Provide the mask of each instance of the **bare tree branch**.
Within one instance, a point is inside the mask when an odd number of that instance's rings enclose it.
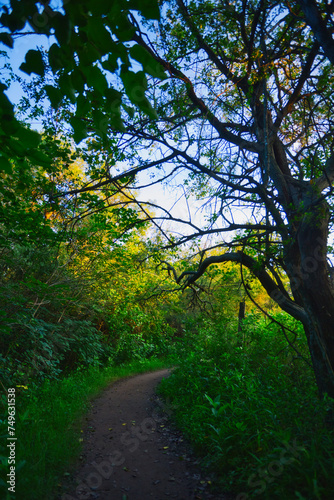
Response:
[[[318,42],[322,47],[325,54],[333,65],[334,63],[334,41],[332,35],[325,22],[318,7],[316,2],[313,0],[297,0],[297,2],[300,6],[305,16],[306,21],[313,31],[314,35]]]
[[[185,271],[177,278],[177,283],[181,283],[186,277],[185,286],[189,286],[199,279],[210,265],[227,262],[235,262],[243,265],[250,269],[253,274],[257,277],[271,298],[278,303],[281,308],[300,321],[305,322],[306,320],[306,315],[304,309],[291,300],[287,292],[282,290],[270,276],[263,266],[260,267],[257,261],[243,252],[239,251],[240,252],[227,253],[217,256],[212,256],[205,258],[196,271]]]

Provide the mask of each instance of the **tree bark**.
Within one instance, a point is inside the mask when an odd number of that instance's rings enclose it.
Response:
[[[307,339],[319,393],[322,397],[326,393],[334,399],[334,296],[329,277],[326,257],[327,253],[327,243],[329,219],[329,211],[326,202],[320,202],[319,196],[319,203],[313,203],[302,217],[297,229],[294,248],[287,259],[290,279],[295,300],[302,305],[305,312],[304,328]]]

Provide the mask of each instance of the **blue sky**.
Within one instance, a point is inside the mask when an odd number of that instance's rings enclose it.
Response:
[[[188,219],[188,209],[187,204],[183,195],[184,191],[177,186],[183,183],[182,178],[172,184],[166,187],[159,184],[149,187],[140,191],[140,198],[148,200],[167,209],[172,211],[174,217],[182,219]],[[1,44],[1,49],[6,50],[14,73],[28,81],[30,77],[19,69],[20,65],[24,62],[26,52],[30,49],[34,49],[38,47],[47,50],[56,40],[52,37],[49,38],[43,35],[28,34],[30,35],[19,36],[15,37],[14,48],[11,49]],[[23,95],[23,91],[18,83],[13,83],[6,93],[13,104],[17,104]],[[203,215],[199,209],[201,204],[193,199],[188,201],[193,209],[194,222],[200,225],[204,223]],[[149,183],[149,176],[144,173],[140,175],[139,184],[145,184]],[[41,130],[41,124],[35,122],[31,124],[34,129]],[[3,74],[1,80],[7,76]],[[174,228],[178,231],[181,229]],[[165,228],[167,224],[163,224]]]

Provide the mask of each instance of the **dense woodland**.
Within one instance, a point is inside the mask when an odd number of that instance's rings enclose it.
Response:
[[[331,499],[334,486],[334,373],[333,208],[334,155],[333,148],[334,23],[332,2],[305,1],[277,2],[269,0],[63,1],[9,1],[1,7],[0,160],[0,330],[1,436],[7,436],[6,392],[11,386],[17,389],[17,449],[18,499],[56,498],[80,445],[78,422],[86,409],[87,401],[114,377],[163,366],[178,366],[158,390],[173,406],[173,418],[196,449],[205,467],[216,474],[213,488],[228,490],[238,500],[249,498]],[[13,498],[6,486],[6,447],[2,450],[0,488],[7,500]],[[23,38],[27,45],[18,70],[13,50]],[[163,192],[180,203],[164,203]],[[20,87],[16,100],[10,89]],[[68,440],[79,444],[68,451]]]

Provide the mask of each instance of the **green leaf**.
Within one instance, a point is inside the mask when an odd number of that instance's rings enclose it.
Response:
[[[77,51],[80,61],[80,65],[84,67],[87,67],[93,64],[94,62],[99,60],[101,56],[100,52],[94,46],[87,42],[87,43],[82,44],[82,46]]]
[[[108,59],[102,62],[101,64],[103,68],[112,73],[114,73],[118,68],[118,57],[114,53],[110,53]]]
[[[150,19],[159,20],[160,18],[160,14],[159,5],[157,0],[133,0],[129,2],[129,8],[132,9],[139,10],[146,19]]]
[[[163,80],[167,77],[164,70],[162,65],[157,61],[154,58],[145,48],[139,45],[135,45],[130,48],[130,56],[142,64],[145,73],[147,73],[156,78]]]
[[[113,30],[116,34],[120,42],[124,42],[132,40],[132,39],[135,34],[136,30],[135,28],[128,19],[127,15],[122,12],[118,14],[117,23],[116,25],[114,19],[110,20],[109,18],[109,25]]]
[[[2,129],[8,137],[15,135],[18,129],[21,125],[19,123],[15,118],[12,113],[7,112],[1,110],[2,111],[1,116],[0,126],[0,130]],[[1,109],[1,103],[0,105],[0,109]]]
[[[113,112],[117,110],[119,111],[122,100],[122,93],[112,88],[108,88],[106,92],[105,91],[105,96],[108,108]]]
[[[41,151],[40,151],[37,149],[33,149],[33,150],[29,152],[29,158],[35,162],[38,165],[46,167],[50,166],[51,160],[46,154]]]
[[[145,74],[141,71],[135,73],[129,70],[123,66],[121,72],[121,78],[123,82],[125,90],[127,95],[131,101],[137,104],[142,100],[146,89],[147,89],[147,82]]]
[[[2,25],[8,28],[13,32],[22,30],[24,28],[26,21],[26,17],[21,15],[23,14],[22,10],[22,6],[17,2],[17,3],[16,7],[11,14],[9,14],[5,13],[1,15],[0,20],[1,25]]]
[[[50,101],[51,105],[54,109],[58,109],[60,103],[63,97],[63,96],[59,89],[54,87],[51,85],[45,85],[44,88]]]
[[[10,142],[11,154],[20,159],[21,160],[26,156],[27,152],[26,148],[24,146],[21,142],[20,140],[15,137],[13,138],[11,138]]]
[[[86,77],[87,83],[88,86],[93,88],[98,91],[103,95],[108,87],[108,83],[105,77],[101,71],[97,66],[89,66],[91,67],[82,68],[83,71]]]
[[[93,113],[93,118],[95,130],[98,135],[103,138],[106,136],[108,129],[108,119],[107,117],[102,111],[98,110],[94,110]]]
[[[77,145],[82,140],[87,137],[88,133],[87,130],[86,125],[83,120],[76,116],[72,116],[74,117],[71,117],[70,122],[72,126],[74,132],[73,137]]]
[[[71,76],[71,81],[74,88],[81,94],[84,92],[85,84],[84,77],[83,75],[80,67],[77,67],[72,71]]]
[[[12,170],[12,166],[8,159],[2,156],[0,156],[0,171],[3,171],[7,173],[8,174],[10,174]]]
[[[53,72],[55,73],[55,72],[63,67],[63,54],[61,48],[55,43],[50,47],[48,55],[49,63]]]
[[[21,126],[15,135],[20,141],[21,145],[25,149],[29,149],[34,148],[39,144],[40,140],[40,136],[38,132],[29,129]]]
[[[135,113],[134,109],[132,107],[128,106],[127,105],[123,103],[122,106],[126,112],[127,112],[131,119],[132,118],[133,118]]]
[[[78,117],[86,117],[91,110],[91,105],[90,101],[86,96],[80,95],[79,95],[77,99],[77,108],[76,113]]]
[[[99,18],[90,18],[89,23],[87,29],[87,33],[89,40],[94,43],[102,56],[113,51],[116,44],[112,39],[111,34],[106,28],[104,24],[103,19]]]
[[[4,91],[8,89],[7,88],[4,84],[0,84],[0,109],[3,114],[11,115],[12,116],[14,115],[13,106],[6,95],[5,96]]]
[[[54,27],[55,31],[55,36],[60,45],[64,45],[69,43],[71,36],[71,26],[72,28],[71,22],[69,16],[63,16],[61,13],[57,12],[52,20],[52,26]]]
[[[145,95],[145,92],[147,88],[147,82],[145,74],[142,71],[135,73],[122,68],[121,75],[122,80],[124,85],[125,91],[128,97],[131,101],[134,104],[141,110],[151,118],[155,119],[157,115],[155,111],[152,107]]]
[[[13,41],[12,36],[8,33],[0,33],[0,42],[1,42],[7,46],[11,48],[13,48]]]
[[[59,81],[59,88],[61,93],[69,98],[72,103],[76,103],[76,95],[75,90],[73,86],[72,81],[70,76],[66,74],[64,74],[60,76]]]
[[[29,50],[26,54],[25,58],[25,62],[21,64],[20,69],[21,70],[28,74],[34,73],[41,76],[44,76],[45,69],[43,60],[41,52],[38,50]]]
[[[121,116],[122,94],[118,91],[112,88],[108,88],[105,94],[105,103],[104,107],[105,111],[110,114],[109,126],[114,130],[123,131],[125,130]]]

